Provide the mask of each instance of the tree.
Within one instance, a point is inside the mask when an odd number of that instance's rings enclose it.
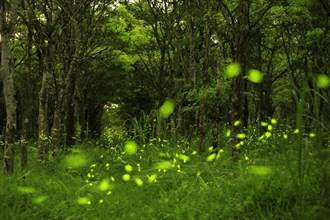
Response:
[[[4,169],[6,173],[13,173],[14,169],[15,153],[15,148],[14,148],[16,132],[16,106],[15,91],[13,75],[14,73],[14,61],[12,56],[11,47],[11,42],[14,37],[16,21],[18,1],[13,0],[15,1],[7,2],[2,1],[0,4],[0,23],[1,45],[1,78],[3,82],[3,93],[5,98],[6,114],[7,115],[6,120],[5,146],[4,151]]]

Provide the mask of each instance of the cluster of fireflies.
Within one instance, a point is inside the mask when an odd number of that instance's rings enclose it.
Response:
[[[169,141],[158,138],[154,138],[139,147],[135,141],[131,140],[127,141],[120,150],[113,148],[109,149],[116,154],[117,161],[107,160],[104,154],[100,155],[98,159],[103,163],[92,163],[86,153],[81,150],[74,150],[64,158],[63,164],[69,169],[82,169],[86,171],[84,177],[86,187],[91,187],[103,195],[110,196],[118,184],[129,183],[133,183],[138,187],[142,187],[146,184],[156,184],[168,172],[173,171],[183,175],[185,172],[183,168],[199,153],[195,150],[190,152],[188,142],[179,142],[177,145],[177,152],[173,154],[166,150],[169,145]],[[233,143],[236,149],[240,149],[244,147],[248,139],[256,138],[251,141],[266,141],[279,133],[278,122],[277,118],[272,118],[267,121],[260,122],[259,126],[262,134],[256,137],[252,137],[239,129],[242,124],[240,120],[234,121],[225,132],[225,136],[227,140],[227,144]],[[143,170],[141,164],[147,148],[151,149],[160,145],[161,151],[158,155],[158,161],[153,161],[152,166],[147,169]],[[35,195],[32,200],[33,204],[39,205],[48,200],[48,196],[38,192],[35,188],[26,186],[20,186],[16,189],[23,194]],[[213,163],[221,158],[225,151],[225,146],[220,147],[216,146],[210,146],[207,150],[207,155],[203,154],[205,163]],[[166,100],[164,104],[160,107],[159,116],[165,120],[174,112],[175,106],[173,100]],[[269,175],[272,171],[270,167],[264,166],[250,165],[247,169],[248,173],[255,175]],[[229,65],[226,69],[226,74],[228,78],[236,77],[241,74],[241,69],[239,65],[234,63]],[[253,83],[260,83],[263,79],[263,75],[260,71],[252,69],[248,73],[246,78]],[[93,204],[93,197],[89,195],[77,197],[76,204],[84,206]],[[300,130],[297,128],[290,132],[282,132],[280,137],[286,140],[295,135],[301,134]],[[326,87],[329,83],[326,77],[321,76],[318,83],[320,88]],[[114,169],[118,169],[119,164],[121,168],[121,174],[115,176]],[[315,132],[310,132],[307,136],[312,139],[316,137]],[[250,161],[248,155],[244,153],[242,158],[246,161]],[[100,198],[97,203],[103,204],[106,198]],[[198,169],[195,173],[198,177],[202,174]],[[106,173],[107,177],[103,178],[101,171]],[[83,191],[78,194],[81,195]]]

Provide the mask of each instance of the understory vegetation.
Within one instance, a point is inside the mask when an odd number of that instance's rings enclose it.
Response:
[[[148,138],[140,134],[138,139],[146,141],[135,143],[120,127],[105,128],[104,137],[97,141],[88,141],[68,149],[56,158],[42,163],[33,160],[37,155],[37,146],[32,144],[29,148],[32,160],[27,170],[17,172],[12,176],[0,176],[0,219],[172,219],[328,219],[330,212],[330,161],[329,138],[326,149],[321,150],[316,147],[317,138],[313,132],[303,134],[303,147],[298,145],[299,132],[295,129],[282,129],[274,119],[266,125],[270,131],[258,136],[255,128],[247,129],[247,136],[243,138],[246,144],[241,150],[241,160],[233,162],[229,148],[221,148],[210,146],[206,152],[198,154],[196,145],[198,140]],[[230,137],[225,134],[222,139],[230,142]],[[299,158],[299,150],[303,150],[302,158]]]

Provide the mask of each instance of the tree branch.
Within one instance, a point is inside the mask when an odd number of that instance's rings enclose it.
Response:
[[[229,24],[233,24],[234,23],[234,19],[233,15],[230,10],[227,4],[222,0],[219,0],[217,1],[218,5],[218,9],[220,8],[221,11],[224,17]]]

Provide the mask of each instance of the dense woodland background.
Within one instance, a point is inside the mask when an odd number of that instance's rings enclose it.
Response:
[[[140,0],[133,1],[105,0],[0,0],[1,61],[0,84],[0,136],[1,154],[5,173],[10,174],[29,168],[28,161],[51,161],[71,150],[73,146],[91,141],[94,145],[89,148],[104,147],[120,148],[126,140],[134,140],[140,145],[153,140],[172,140],[176,143],[183,140],[202,155],[212,146],[217,152],[221,149],[227,150],[234,164],[247,157],[244,148],[245,135],[252,135],[260,141],[274,137],[287,139],[290,132],[297,135],[293,142],[298,148],[298,174],[301,178],[303,166],[306,138],[313,139],[310,149],[313,153],[329,149],[330,111],[329,67],[330,63],[330,2],[326,0]],[[325,168],[324,174],[330,183],[329,169]],[[268,145],[281,147],[284,143],[273,142]],[[329,211],[329,197],[326,204],[321,206]]]

